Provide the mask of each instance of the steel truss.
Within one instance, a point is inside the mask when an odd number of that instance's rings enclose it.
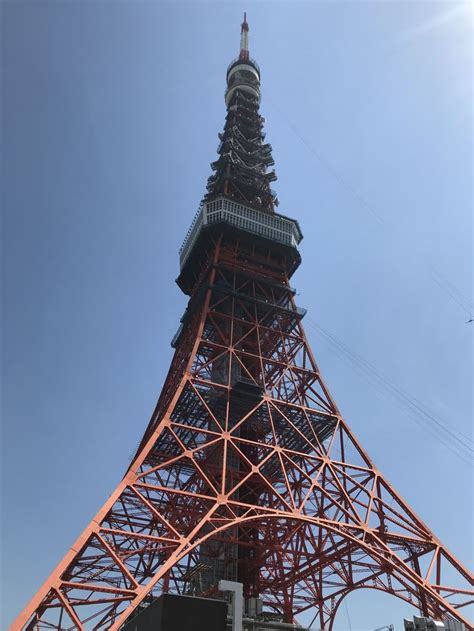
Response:
[[[172,364],[159,401],[136,456],[119,485],[13,625],[11,629],[117,629],[139,608],[163,591],[214,594],[216,576],[230,576],[244,583],[245,596],[258,596],[288,622],[312,608],[321,629],[331,630],[339,604],[349,592],[363,587],[384,591],[419,607],[426,616],[451,616],[473,629],[466,617],[466,607],[473,602],[473,577],[424,524],[376,468],[343,419],[324,382],[307,341],[301,322],[304,312],[296,307],[280,252],[269,245],[254,245],[222,234],[215,237],[195,271],[194,287]]]

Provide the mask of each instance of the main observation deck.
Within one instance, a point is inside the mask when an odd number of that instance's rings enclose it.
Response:
[[[200,237],[205,229],[216,224],[223,224],[251,234],[255,237],[268,240],[296,249],[303,237],[301,230],[297,221],[279,214],[262,211],[221,196],[213,200],[203,203],[198,210],[179,251],[181,272],[186,265]]]

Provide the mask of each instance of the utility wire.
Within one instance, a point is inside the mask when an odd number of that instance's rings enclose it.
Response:
[[[442,428],[449,433],[460,442],[464,442],[457,437],[452,432],[456,432],[468,441],[472,443],[472,438],[462,433],[462,432],[434,413],[415,397],[405,391],[405,392],[391,380],[385,376],[364,358],[350,349],[342,340],[338,339],[335,335],[324,329],[313,320],[309,318],[313,326],[321,330],[326,335],[330,337],[336,343],[342,347],[346,353],[351,355],[368,368],[372,372],[396,389],[401,395],[407,398],[411,402],[415,402],[420,410],[423,409],[423,413],[431,417],[437,417],[439,420],[434,419],[438,425],[451,426],[451,431],[446,427]],[[470,450],[474,452],[474,449],[470,448]]]
[[[343,342],[308,318],[310,323],[331,344],[333,349],[344,359],[349,360],[356,371],[378,388],[390,394],[409,411],[411,415],[418,424],[424,423],[431,431],[433,435],[453,453],[466,463],[472,466],[472,439],[448,424],[433,413],[417,399],[404,391],[363,358],[350,350]],[[346,180],[337,171],[306,139],[298,130],[287,115],[279,107],[271,98],[273,106],[285,120],[292,131],[325,168],[344,188],[348,190],[376,221],[378,225],[388,227],[388,223],[364,197]],[[443,277],[433,266],[429,266],[432,280],[443,290],[462,308],[472,321],[472,309],[470,303],[457,288],[448,280]]]
[[[285,121],[290,129],[300,140],[310,152],[317,158],[320,163],[333,177],[339,184],[351,193],[361,206],[365,208],[368,212],[376,221],[378,226],[388,227],[391,225],[360,192],[338,172],[336,168],[317,150],[307,142],[306,138],[299,132],[286,113],[282,111],[278,105],[273,99],[269,99],[274,107]],[[431,277],[441,289],[443,289],[472,319],[473,315],[474,307],[452,283],[446,279],[431,265]]]
[[[347,621],[348,621],[349,631],[352,631],[352,627],[350,618],[349,613],[347,602],[346,598],[344,601],[346,611]]]
[[[356,190],[352,184],[342,177],[332,164],[318,151],[311,145],[307,141],[303,135],[299,133],[298,129],[293,124],[287,115],[278,106],[273,99],[270,99],[273,105],[273,106],[286,121],[291,130],[301,141],[306,147],[319,161],[324,167],[338,182],[342,186],[351,193],[376,221],[380,226],[388,223],[365,198]]]
[[[392,381],[380,373],[364,359],[351,351],[344,343],[309,319],[310,323],[331,343],[334,349],[338,349],[343,358],[349,360],[356,371],[363,376],[372,380],[372,384],[376,383],[393,396],[410,411],[412,416],[419,425],[421,421],[429,427],[434,435],[452,452],[468,464],[471,464],[473,449],[455,434],[440,417],[434,414],[416,398],[403,391]],[[271,98],[272,103],[275,108],[285,120],[292,131],[333,177],[356,198],[359,203],[369,212],[379,225],[388,227],[388,223],[364,197],[346,180],[340,175],[333,165],[328,162],[321,153],[316,150],[297,129],[289,118]],[[469,302],[457,288],[448,280],[444,278],[434,267],[430,266],[432,280],[452,298],[465,312],[472,319],[472,309]],[[456,429],[452,429],[472,444],[472,439]]]
[[[471,301],[466,297],[456,288],[454,284],[444,277],[434,268],[432,268],[432,278],[441,289],[446,292],[459,307],[471,318],[473,317],[474,307]]]
[[[397,395],[396,391],[392,389],[368,372],[364,372],[362,375],[376,391],[382,394],[389,394],[394,397],[397,403],[401,404],[417,424],[425,431],[428,429],[434,437],[448,449],[454,455],[462,460],[466,464],[471,466],[471,455],[466,451],[471,449],[463,450],[462,446],[458,445],[443,433],[426,418],[417,411],[410,402]],[[349,358],[352,364],[354,362]]]
[[[343,358],[348,360],[357,368],[362,368],[362,376],[366,377],[373,383],[382,387],[385,392],[388,392],[407,407],[412,412],[417,412],[414,420],[418,420],[421,412],[423,422],[432,421],[438,426],[430,428],[438,432],[437,437],[446,444],[445,440],[454,439],[460,444],[446,445],[467,450],[473,452],[472,448],[459,438],[447,427],[428,410],[421,402],[411,395],[403,391],[391,380],[381,373],[372,365],[359,355],[353,352],[340,340],[312,321],[310,324],[319,332],[323,334],[327,341],[343,352]],[[453,428],[456,431],[468,441],[472,442],[470,438]],[[444,430],[449,436],[443,434],[439,435],[440,430]],[[471,454],[463,454],[469,457]],[[357,371],[361,374],[360,370]]]
[[[347,345],[331,333],[315,323],[311,318],[307,318],[309,325],[318,332],[337,354],[345,360],[348,360],[357,373],[365,378],[380,392],[387,393],[394,397],[398,403],[404,406],[417,423],[423,427],[428,427],[434,436],[441,442],[455,455],[468,464],[472,465],[472,456],[474,451],[471,445],[473,440],[430,411],[422,402],[403,390],[366,360],[358,354],[353,352]]]
[[[409,406],[404,405],[405,409],[409,415],[424,431],[429,430],[436,440],[440,442],[443,446],[455,456],[462,460],[466,465],[471,466],[471,463],[466,454],[450,442],[448,442],[445,436],[436,431],[436,428],[430,425],[426,425],[426,420],[415,414],[415,411]],[[386,395],[388,393],[392,395],[396,399],[397,403],[404,403],[399,398],[395,397],[394,393],[389,391],[378,383],[378,382],[370,377],[370,375],[364,374],[362,375],[368,382],[378,393]]]
[[[446,284],[450,285],[452,291],[457,294],[464,303],[472,309],[474,309],[474,303],[472,299],[466,296],[451,282],[438,271],[433,267],[434,274],[435,272]]]

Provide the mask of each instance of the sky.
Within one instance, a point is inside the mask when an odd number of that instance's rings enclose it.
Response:
[[[226,65],[237,55],[241,17],[246,9],[250,25],[250,51],[262,68],[262,111],[276,164],[279,212],[298,219],[303,230],[302,265],[291,281],[298,291],[298,304],[308,310],[304,325],[323,375],[344,416],[381,471],[441,540],[468,566],[472,561],[472,345],[474,323],[466,324],[472,313],[473,3],[416,1],[215,2],[24,1],[2,3],[3,224],[2,237],[2,595],[0,627],[6,629],[121,479],[148,422],[173,355],[170,344],[187,301],[174,282],[178,272],[178,250],[203,195],[225,116],[224,94]],[[401,601],[368,589],[351,593],[339,611],[334,631],[368,631],[389,624],[403,630],[403,617],[416,613]],[[357,357],[370,364],[375,372],[366,371]]]

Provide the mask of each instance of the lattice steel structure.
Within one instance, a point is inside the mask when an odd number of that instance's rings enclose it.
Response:
[[[243,20],[240,57],[228,67],[226,92],[227,118],[208,191],[181,250],[181,272],[177,282],[190,300],[174,341],[175,354],[156,409],[130,467],[116,489],[13,625],[11,629],[118,629],[138,609],[162,592],[215,596],[221,577],[243,582],[245,598],[258,597],[287,623],[312,608],[321,629],[331,630],[337,608],[348,593],[359,588],[379,589],[418,606],[423,614],[437,618],[450,616],[473,628],[467,617],[467,606],[473,602],[473,578],[389,484],[370,459],[341,416],[323,380],[302,328],[303,310],[296,306],[289,279],[301,261],[297,248],[302,236],[296,221],[275,212],[276,196],[269,186],[275,175],[267,170],[273,163],[270,145],[265,144],[260,113],[260,69],[248,56],[248,24]]]

